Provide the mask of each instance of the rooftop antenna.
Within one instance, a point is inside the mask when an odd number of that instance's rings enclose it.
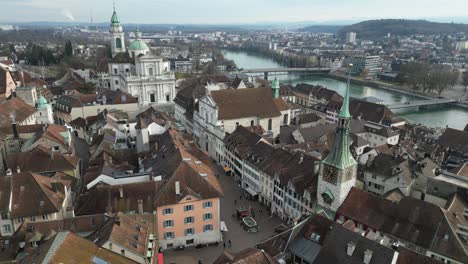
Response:
[[[93,16],[92,9],[90,9],[90,13],[91,23],[93,26]]]

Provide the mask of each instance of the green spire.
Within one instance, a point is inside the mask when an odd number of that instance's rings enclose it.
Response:
[[[350,80],[350,76],[348,76],[348,80],[344,98],[343,99],[343,103],[339,114],[338,117],[343,118],[351,118],[351,116],[349,110],[349,98]],[[349,71],[351,70],[350,68]]]
[[[279,98],[279,95],[280,85],[279,81],[275,78],[276,79],[272,81],[272,85],[271,85],[274,99],[275,98]]]
[[[351,116],[349,110],[349,97],[350,81],[350,77],[348,77],[348,82],[343,102],[339,116],[338,126],[336,130],[334,143],[332,149],[330,153],[323,162],[326,164],[342,170],[357,164],[350,151],[349,128],[349,124]]]
[[[113,16],[112,14],[111,22],[113,25],[120,24],[120,22],[115,9],[115,4],[114,2],[114,7]]]

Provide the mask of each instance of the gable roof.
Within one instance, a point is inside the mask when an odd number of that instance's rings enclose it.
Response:
[[[455,234],[452,232],[441,208],[429,203],[410,197],[403,197],[400,201],[394,202],[360,190],[356,188],[352,188],[347,197],[337,212],[337,215],[343,215],[383,233],[385,233],[421,247],[463,262],[468,261],[468,256],[458,241]]]
[[[96,257],[101,260],[114,264],[135,263],[131,260],[100,247],[91,241],[80,237],[70,232],[58,232],[53,239],[49,239],[46,243],[42,244],[33,251],[29,253],[23,261],[23,263],[83,263],[95,263]]]
[[[127,250],[146,257],[147,250],[148,248],[147,243],[149,236],[152,232],[150,225],[154,223],[149,223],[145,220],[154,218],[153,214],[146,214],[150,217],[144,217],[145,215],[134,214],[130,215],[119,213],[118,215],[109,221],[88,238],[101,246],[108,242],[108,241],[123,247]]]
[[[377,264],[392,263],[395,252],[391,249],[369,239],[345,228],[339,225],[335,224],[326,236],[323,242],[323,246],[313,263],[316,264],[341,263],[358,264],[364,263],[364,256],[366,251],[369,249],[372,255],[369,264]],[[352,243],[355,247],[354,251],[350,257],[347,253],[347,248],[349,243]]]
[[[136,129],[140,129],[148,127],[150,124],[155,123],[162,127],[165,127],[167,122],[168,122],[168,119],[165,114],[157,110],[152,107],[150,107],[145,111],[141,113],[136,116],[137,120],[137,123],[135,127]]]
[[[189,192],[187,193],[197,194],[198,198],[203,200],[208,199],[218,198],[222,197],[222,193],[221,193],[204,178],[208,176],[203,176],[196,171],[193,167],[189,165],[187,161],[182,161],[174,173],[174,175],[169,179],[165,185],[156,196],[154,202],[155,206],[163,206],[178,203],[180,198],[183,198],[185,192]],[[175,183],[179,181],[180,191],[180,195],[177,195],[175,189]]]
[[[248,89],[227,89],[215,91],[211,91],[210,95],[218,106],[218,119],[233,119],[251,117],[261,117],[259,118],[277,117],[281,115],[278,105],[274,101],[272,96],[271,89],[265,88],[252,88]]]
[[[154,196],[162,187],[166,183],[163,181],[152,181],[150,182],[145,182],[111,186],[99,185],[79,197],[77,204],[76,215],[87,215],[107,213],[128,212],[139,212],[138,200],[142,200],[143,210],[145,212],[152,212],[154,208],[152,200]]]
[[[445,148],[449,148],[453,150],[462,152],[463,153],[468,153],[468,131],[464,131],[451,128],[447,128],[444,132],[439,138],[438,141],[439,145],[443,146]]]
[[[37,109],[31,106],[18,97],[13,98],[0,103],[0,127],[11,126],[12,122],[11,118],[11,114],[13,114],[17,123],[21,123],[37,112]]]
[[[247,248],[237,253],[233,253],[223,252],[222,255],[217,258],[212,264],[251,264],[255,263],[256,264],[274,264],[279,263],[270,256],[270,255],[262,250],[251,248]]]
[[[65,198],[65,187],[66,186],[65,182],[30,172],[23,172],[0,178],[0,183],[8,192],[4,193],[0,198],[0,204],[5,205],[4,199],[10,200],[10,193],[13,195],[11,205],[11,213],[13,218],[35,216],[46,214],[56,213],[60,211]],[[8,207],[2,207],[2,211],[9,211]]]
[[[65,171],[72,170],[76,169],[78,165],[79,159],[78,157],[66,154],[55,153],[51,153],[51,150],[38,146],[29,152],[24,152],[11,155],[7,156],[7,163],[8,167],[14,171],[19,167],[23,171],[27,171],[39,173],[44,172],[48,172]]]

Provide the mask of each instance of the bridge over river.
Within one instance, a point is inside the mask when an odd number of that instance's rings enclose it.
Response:
[[[447,99],[443,98],[445,99],[433,99],[427,100],[409,101],[402,103],[393,104],[387,105],[388,108],[392,110],[399,109],[414,107],[426,106],[435,105],[440,105],[449,104],[457,102],[457,100],[451,99]]]
[[[328,73],[330,72],[330,68],[265,68],[261,69],[245,69],[239,72],[244,73],[253,76],[259,76],[263,75],[264,79],[268,81],[268,77],[270,74],[277,75],[287,75],[290,73],[308,73],[315,74]]]

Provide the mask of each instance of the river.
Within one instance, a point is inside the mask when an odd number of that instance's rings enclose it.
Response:
[[[394,111],[395,113],[413,123],[420,123],[430,127],[443,127],[447,126],[458,129],[463,129],[468,122],[468,110],[454,106],[441,106],[422,110],[410,109]],[[421,98],[387,90],[361,85],[352,84],[350,88],[350,97],[361,98],[372,96],[380,99],[386,104],[390,104],[404,102],[414,100],[421,100]],[[239,68],[249,69],[262,68],[278,68],[283,67],[272,59],[251,53],[241,52],[237,52],[222,50],[226,59],[233,60]],[[283,83],[297,84],[298,83],[319,84],[330,89],[334,90],[343,95],[346,87],[346,83],[342,81],[337,80],[314,75],[305,75],[290,74],[286,76],[278,76],[278,79]]]

